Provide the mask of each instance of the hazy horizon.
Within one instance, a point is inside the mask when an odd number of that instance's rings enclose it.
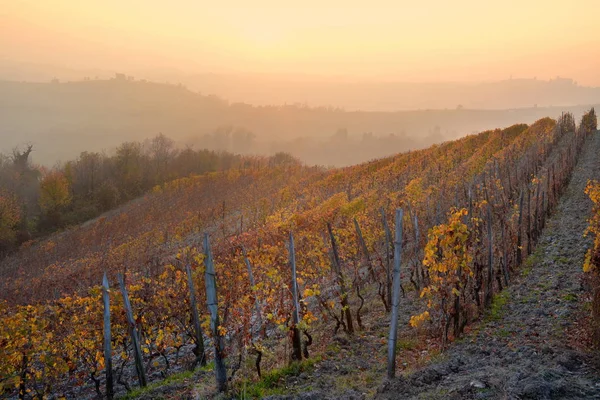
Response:
[[[235,1],[207,4],[191,0],[174,0],[168,3],[141,0],[90,2],[71,0],[41,1],[27,0],[0,0],[0,117],[3,121],[1,152],[28,141],[38,144],[35,158],[49,163],[74,157],[81,151],[113,148],[125,140],[144,140],[161,132],[183,144],[187,143],[224,150],[265,154],[286,150],[308,163],[346,165],[429,145],[468,134],[559,115],[564,110],[580,115],[591,105],[600,104],[600,41],[595,20],[600,13],[599,1],[580,0],[575,7],[541,0],[484,3],[472,0],[403,3],[386,0],[361,4],[308,0],[294,6],[270,0],[257,0],[250,5]],[[251,136],[253,146],[226,144],[229,133]],[[6,82],[46,82],[38,85],[11,84]],[[48,84],[55,80],[90,84]],[[341,147],[343,155],[332,156]]]
[[[309,164],[344,166],[420,148],[481,131],[505,127],[518,123],[530,123],[548,116],[556,118],[563,112],[571,112],[578,118],[593,105],[599,108],[600,102],[593,101],[580,105],[489,110],[454,107],[445,109],[404,111],[346,111],[329,107],[309,107],[302,105],[257,106],[226,101],[214,96],[199,94],[179,85],[170,85],[137,80],[121,75],[109,80],[94,80],[64,83],[31,83],[0,81],[0,119],[3,123],[0,133],[0,152],[9,153],[13,147],[29,143],[34,144],[33,160],[47,165],[76,158],[80,152],[110,150],[127,141],[143,141],[162,133],[175,140],[180,147],[189,146],[247,154],[271,155],[277,152],[287,152]],[[578,88],[567,80],[551,83],[535,82],[533,87],[518,81],[491,85],[479,93],[470,93],[473,99],[497,99],[500,93],[508,93],[510,98],[517,96],[530,103],[547,97],[555,100],[600,99],[600,89]],[[456,99],[446,98],[439,93],[435,97],[455,105]],[[379,95],[397,95],[396,90],[379,90]],[[370,100],[373,94],[355,97]],[[426,100],[432,92],[420,93]],[[456,90],[450,90],[446,94],[452,95]]]
[[[114,0],[98,3],[63,0],[52,2],[0,0],[0,62],[47,65],[76,70],[123,71],[142,75],[144,70],[158,71],[175,76],[210,73],[233,75],[259,75],[271,78],[286,77],[334,82],[486,82],[520,78],[552,79],[558,77],[568,77],[585,86],[600,86],[600,36],[597,32],[597,17],[600,13],[600,3],[592,0],[582,0],[566,8],[562,2],[532,1],[507,1],[495,4],[466,0],[449,3],[441,1],[414,4],[380,1],[358,6],[337,1],[326,3],[311,1],[291,6],[269,0],[255,1],[251,6],[229,1],[210,6],[189,0],[175,0],[167,4],[137,0],[124,3]]]
[[[127,70],[80,70],[48,65],[13,63],[0,59],[0,81],[30,83],[60,82],[65,83],[110,80],[120,75],[134,81],[181,85],[193,92],[217,97],[231,104],[242,103],[257,106],[271,106],[298,105],[310,107],[330,107],[347,111],[383,112],[454,109],[458,107],[476,110],[500,110],[545,107],[588,105],[595,104],[600,98],[600,87],[584,86],[569,77],[558,77],[547,80],[532,78],[512,78],[504,80],[473,82],[456,81],[440,82],[358,81],[350,79],[329,78],[316,75],[270,74],[243,74],[209,73],[185,74],[173,69],[137,71]]]

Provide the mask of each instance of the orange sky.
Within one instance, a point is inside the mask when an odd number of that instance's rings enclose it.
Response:
[[[277,0],[229,1],[179,0],[0,0],[0,59],[82,68],[129,70],[172,67],[188,72],[248,72],[342,76],[373,80],[424,81],[470,81],[506,79],[510,76],[546,79],[559,76],[572,78],[583,84],[600,86],[600,0],[573,0],[569,2],[549,0],[510,0],[498,1],[466,0],[393,1],[307,0],[292,2]]]

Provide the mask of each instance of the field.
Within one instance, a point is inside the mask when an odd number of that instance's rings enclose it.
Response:
[[[131,202],[96,219],[37,241],[29,242],[1,262],[0,305],[0,388],[6,398],[82,398],[124,396],[139,386],[152,385],[168,377],[192,378],[181,371],[198,367],[204,383],[199,395],[214,396],[218,388],[206,373],[215,357],[218,368],[222,358],[227,379],[217,385],[237,397],[257,397],[284,392],[279,383],[289,374],[302,375],[303,370],[325,365],[349,351],[353,362],[363,358],[361,385],[372,396],[384,377],[389,315],[394,305],[400,305],[400,324],[394,373],[418,368],[473,328],[482,316],[494,312],[499,296],[513,282],[526,258],[534,252],[549,216],[554,213],[583,148],[595,131],[583,123],[577,126],[571,113],[554,120],[549,118],[480,133],[420,150],[340,169],[258,164],[174,180]],[[400,267],[402,300],[392,301],[394,264]],[[111,349],[107,358],[104,316],[110,310]],[[105,371],[110,357],[114,394],[109,387]],[[131,319],[126,315],[125,287],[131,304]],[[105,273],[111,289],[100,287]],[[218,303],[211,295],[215,278]],[[126,283],[119,289],[119,277]]]

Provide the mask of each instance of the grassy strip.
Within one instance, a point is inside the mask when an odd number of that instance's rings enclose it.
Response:
[[[163,380],[154,382],[145,387],[135,387],[133,390],[122,396],[117,397],[118,400],[132,400],[144,395],[149,394],[153,391],[161,387],[176,384],[192,378],[197,372],[201,371],[205,372],[214,369],[214,363],[211,362],[205,366],[196,369],[192,371],[184,371],[172,374]]]
[[[272,370],[264,374],[261,379],[257,381],[247,380],[242,381],[239,386],[239,391],[236,397],[240,399],[259,399],[267,396],[283,394],[290,390],[285,387],[285,378],[291,376],[296,376],[304,372],[311,371],[316,363],[320,361],[321,357],[315,357],[298,362],[295,362],[281,368]]]

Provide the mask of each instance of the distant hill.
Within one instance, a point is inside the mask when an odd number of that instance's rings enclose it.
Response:
[[[378,78],[368,80],[339,76],[327,76],[292,74],[222,73],[191,73],[172,68],[153,68],[142,70],[121,71],[138,78],[156,82],[181,83],[192,90],[207,94],[214,94],[234,102],[243,102],[255,105],[304,104],[317,107],[322,106],[339,107],[349,111],[390,111],[424,109],[455,109],[458,105],[470,109],[505,109],[541,107],[569,106],[598,103],[600,98],[600,87],[586,87],[564,76],[549,80],[533,78],[519,78],[485,82],[407,82]],[[0,80],[48,82],[55,78],[65,81],[81,80],[85,78],[106,79],[114,76],[114,71],[95,69],[85,70],[61,66],[16,62],[0,57]]]
[[[113,79],[70,82],[29,83],[0,81],[0,152],[8,152],[14,147],[27,142],[34,144],[33,161],[49,165],[76,156],[82,151],[110,150],[125,140],[143,140],[161,132],[183,145],[244,153],[270,154],[286,150],[309,164],[347,165],[412,149],[416,149],[471,133],[517,123],[530,123],[544,116],[557,116],[563,111],[573,112],[577,118],[590,105],[553,108],[533,108],[502,110],[474,110],[466,109],[383,112],[346,111],[329,107],[312,108],[299,105],[257,106],[241,103],[231,103],[215,96],[196,93],[181,85],[163,84],[135,80],[122,74]]]
[[[547,81],[535,79],[510,79],[499,81],[475,83],[455,82],[391,82],[379,81],[365,82],[346,80],[332,80],[314,77],[289,77],[285,76],[273,77],[264,75],[252,76],[216,74],[197,74],[187,76],[182,74],[177,80],[196,90],[200,90],[204,93],[214,93],[236,101],[242,101],[259,105],[293,103],[306,103],[310,105],[332,105],[342,107],[347,110],[388,111],[423,109],[453,109],[459,106],[471,109],[502,109],[540,107],[567,106],[596,103],[600,98],[600,87],[582,87],[570,78],[558,78]],[[167,80],[172,74],[156,74],[149,75],[156,80]]]

